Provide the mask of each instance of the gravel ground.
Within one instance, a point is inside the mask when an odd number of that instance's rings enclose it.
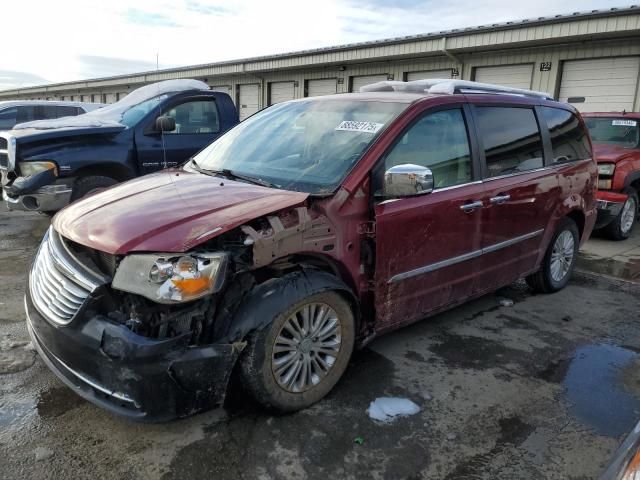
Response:
[[[204,478],[226,479],[329,478],[393,479],[398,478],[491,479],[594,478],[603,470],[615,449],[640,417],[640,285],[587,274],[578,275],[564,291],[554,295],[534,295],[521,282],[448,312],[383,337],[355,355],[345,377],[325,400],[305,411],[285,416],[268,415],[235,390],[229,395],[226,408],[161,425],[134,424],[111,415],[79,398],[50,373],[27,343],[22,304],[28,264],[48,223],[47,217],[0,211],[0,477],[5,478],[143,479]],[[383,395],[408,398],[420,406],[420,413],[385,424],[374,423],[365,413],[370,402]],[[583,267],[589,269],[593,257]]]

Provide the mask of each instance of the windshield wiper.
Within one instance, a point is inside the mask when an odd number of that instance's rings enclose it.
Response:
[[[226,168],[217,170],[213,169],[204,169],[198,166],[194,158],[191,162],[194,168],[200,173],[211,176],[217,175],[226,177],[231,180],[240,180],[261,186],[272,188],[279,188],[279,186],[273,183],[254,177],[238,173]]]

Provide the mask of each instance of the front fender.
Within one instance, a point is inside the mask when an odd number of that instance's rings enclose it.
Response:
[[[630,154],[619,160],[615,164],[615,169],[612,181],[612,191],[621,191],[635,181],[640,179],[640,152],[636,152],[635,156]]]

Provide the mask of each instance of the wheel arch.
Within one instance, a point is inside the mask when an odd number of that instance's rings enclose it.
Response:
[[[583,236],[585,227],[586,217],[583,211],[579,209],[574,209],[569,211],[566,215],[566,217],[572,219],[576,224],[578,228],[579,240],[582,241]]]
[[[111,162],[107,163],[99,163],[85,166],[76,170],[73,174],[76,178],[91,176],[103,176],[111,178],[120,182],[133,178],[135,175],[128,166],[115,162]]]
[[[221,341],[231,343],[243,340],[252,332],[263,328],[270,324],[273,318],[285,308],[287,303],[294,303],[301,300],[310,295],[327,291],[335,291],[340,295],[351,305],[357,333],[359,324],[360,308],[356,295],[339,277],[328,271],[322,270],[316,267],[301,265],[301,267],[282,276],[270,278],[259,284],[255,284],[243,299],[239,307],[230,320]]]
[[[636,170],[627,175],[625,179],[624,186],[625,188],[629,187],[633,187],[639,194],[640,196],[640,170]]]

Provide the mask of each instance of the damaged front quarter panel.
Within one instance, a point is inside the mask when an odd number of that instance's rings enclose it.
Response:
[[[240,228],[248,236],[244,243],[253,247],[253,266],[257,268],[268,265],[276,259],[292,254],[297,254],[306,252],[319,253],[327,253],[336,249],[336,239],[335,230],[326,216],[322,215],[313,218],[306,207],[299,207],[287,214],[268,216],[269,228],[258,230],[246,224]]]

